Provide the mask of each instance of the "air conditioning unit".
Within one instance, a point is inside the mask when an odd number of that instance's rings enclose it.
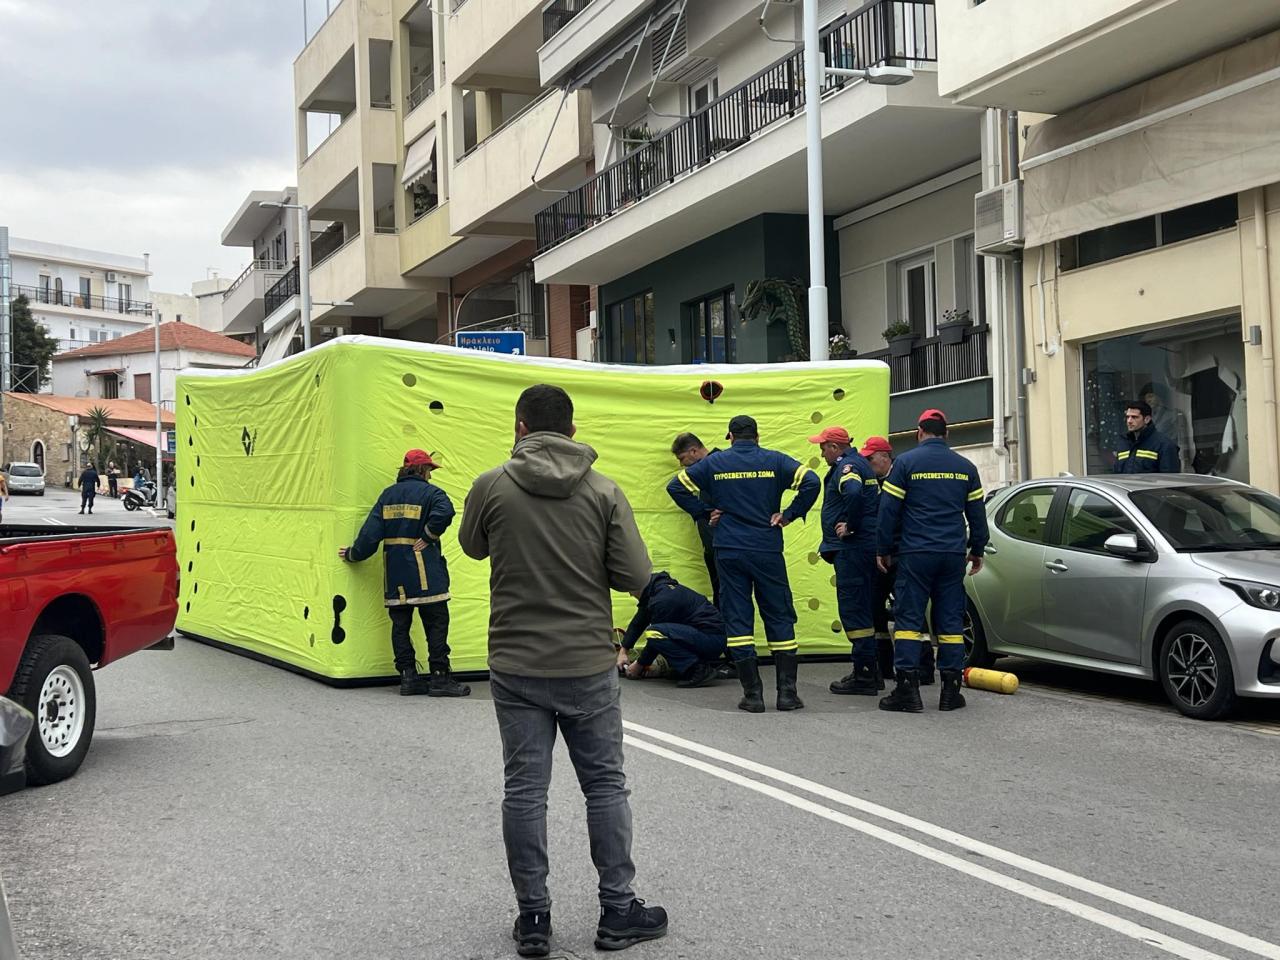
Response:
[[[106,282],[117,282],[117,272],[108,271],[105,275]]]
[[[975,247],[978,253],[989,256],[1008,256],[1024,248],[1023,211],[1023,185],[1021,180],[1014,180],[975,195]]]

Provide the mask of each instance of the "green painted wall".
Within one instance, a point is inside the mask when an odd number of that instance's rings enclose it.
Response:
[[[797,279],[804,283],[808,274],[807,218],[788,214],[763,214],[690,245],[613,282],[599,287],[599,321],[606,332],[608,306],[652,289],[654,295],[656,364],[680,364],[688,358],[687,303],[732,288],[736,306],[745,300],[747,283],[762,278]],[[786,332],[779,324],[766,329],[759,323],[743,324],[739,315],[733,318],[738,363],[775,362],[791,352]],[[837,239],[830,220],[826,223],[827,277],[830,316],[838,322],[840,314]],[[610,356],[610,344],[605,343],[603,356]]]

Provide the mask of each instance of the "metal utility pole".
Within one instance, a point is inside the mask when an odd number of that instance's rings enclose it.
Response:
[[[4,394],[12,389],[12,369],[13,365],[12,348],[13,339],[10,291],[11,267],[8,226],[0,226],[0,462],[7,460],[5,453],[4,406]],[[37,370],[37,382],[40,377]],[[39,389],[38,382],[35,389]]]
[[[825,282],[825,236],[822,136],[821,123],[821,91],[823,75],[822,53],[819,45],[818,0],[803,0],[804,77],[807,148],[807,176],[810,283],[808,293],[809,350],[810,361],[823,361],[829,359],[828,306],[828,292]]]
[[[159,507],[163,496],[163,472],[164,434],[162,430],[162,399],[160,333],[160,312],[153,310],[154,326],[154,373],[155,379],[153,393],[156,412],[156,435],[155,504]]]

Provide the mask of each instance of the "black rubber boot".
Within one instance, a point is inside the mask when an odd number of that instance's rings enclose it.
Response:
[[[918,713],[923,712],[923,704],[920,696],[918,679],[915,671],[899,670],[896,675],[896,685],[894,690],[888,695],[880,699],[878,708],[884,711]]]
[[[522,957],[547,957],[550,952],[551,922],[550,912],[542,912],[520,913],[516,919],[512,935],[517,945],[517,954]]]
[[[797,689],[798,654],[794,651],[782,651],[774,654],[777,691],[776,708],[780,711],[792,711],[805,708],[804,702],[798,697]]]
[[[595,942],[596,949],[613,951],[625,949],[638,943],[663,937],[667,934],[668,920],[666,912],[662,907],[647,907],[643,900],[636,899],[632,901],[626,911],[603,907],[598,925]]]
[[[942,682],[939,703],[939,710],[948,711],[960,709],[966,706],[966,701],[961,692],[962,678],[962,671],[954,670],[942,670],[940,674]]]
[[[743,689],[743,697],[739,700],[738,709],[753,713],[761,713],[765,711],[765,705],[763,699],[763,687],[759,672],[758,658],[753,656],[737,662],[737,673]]]
[[[430,678],[418,674],[416,668],[412,667],[401,671],[400,696],[427,695],[430,689]]]
[[[434,697],[466,697],[470,695],[472,689],[467,685],[461,684],[455,681],[448,670],[434,670],[431,674],[429,684],[428,695]]]
[[[921,686],[934,684],[935,656],[935,650],[931,640],[925,640],[922,647],[918,672],[919,682]]]
[[[845,677],[832,683],[829,689],[835,694],[872,696],[876,695],[884,686],[879,674],[878,664],[872,662],[854,663],[854,669]]]

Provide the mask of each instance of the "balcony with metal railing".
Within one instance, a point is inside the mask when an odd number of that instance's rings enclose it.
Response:
[[[136,317],[150,317],[152,313],[152,303],[125,298],[116,298],[21,284],[10,283],[10,294],[13,299],[24,295],[30,303]]]
[[[773,63],[686,118],[658,133],[647,143],[607,167],[538,213],[535,222],[538,252],[543,253],[649,196],[661,188],[708,166],[714,159],[740,148],[780,123],[803,113],[805,105],[802,47]],[[933,28],[933,0],[880,0],[825,27],[820,41],[827,66],[862,69],[881,64],[931,64],[937,61],[936,32]],[[860,81],[825,74],[821,85],[824,98]]]
[[[266,291],[264,297],[265,315],[269,316],[291,297],[299,295],[300,291],[299,281],[300,275],[299,268],[296,263]]]
[[[551,0],[543,9],[543,36],[544,42],[550,40],[574,18],[593,2],[593,0]]]
[[[269,258],[260,258],[252,261],[223,294],[223,333],[229,335],[251,333],[265,315],[264,295],[289,267],[288,262]]]
[[[890,392],[894,394],[940,386],[989,376],[988,325],[980,324],[967,331],[967,336],[958,342],[948,342],[939,336],[917,338],[906,355],[896,356],[888,349],[859,353],[857,359],[881,360],[889,366],[891,371]]]

